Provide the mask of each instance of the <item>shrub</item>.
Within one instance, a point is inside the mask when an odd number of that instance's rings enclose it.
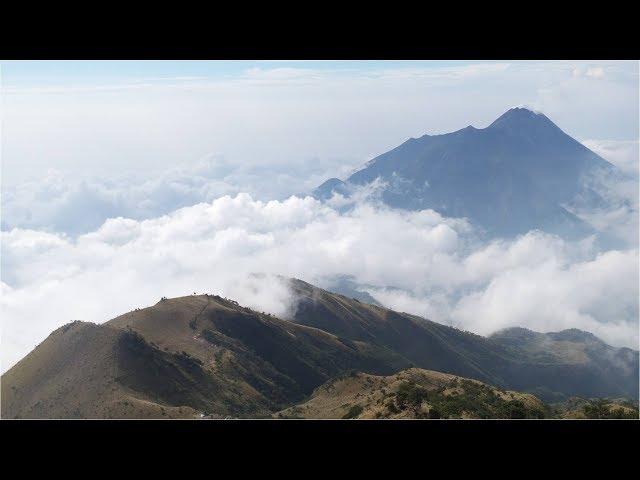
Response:
[[[392,414],[396,414],[400,412],[400,411],[397,407],[393,401],[392,401],[387,405],[388,411]]]
[[[429,411],[429,413],[428,418],[433,419],[438,419],[442,418],[441,415],[441,413],[434,407],[432,407]]]
[[[342,418],[344,419],[348,419],[357,418],[362,412],[363,411],[363,407],[359,405],[353,405],[349,410]]]
[[[428,395],[428,392],[412,383],[407,382],[401,384],[398,389],[397,394],[397,399],[398,403],[401,407],[408,406],[412,406],[416,407],[420,405],[424,399],[426,399]]]
[[[620,406],[615,404],[611,404],[605,399],[596,399],[583,406],[583,410],[588,419],[639,419],[639,412],[637,406],[627,407],[633,409],[630,411],[626,411]]]

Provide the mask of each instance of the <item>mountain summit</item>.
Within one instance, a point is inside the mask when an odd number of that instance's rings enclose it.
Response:
[[[355,188],[378,180],[382,182],[381,200],[391,207],[413,210],[432,209],[448,217],[466,217],[474,224],[492,235],[511,236],[538,229],[571,237],[581,236],[590,232],[590,228],[566,208],[579,198],[598,204],[603,201],[598,194],[586,186],[586,180],[595,174],[615,170],[611,164],[565,133],[546,116],[524,108],[513,108],[506,112],[487,127],[480,130],[470,126],[451,133],[439,135],[425,135],[416,139],[412,138],[394,149],[375,158],[344,181],[331,179],[319,186],[312,194],[317,198],[326,200],[336,193],[347,195]]]
[[[558,130],[560,130],[547,116],[541,113],[533,111],[523,107],[515,107],[510,109],[494,121],[488,128],[509,128],[515,126],[522,128],[530,127],[534,125],[545,126]]]

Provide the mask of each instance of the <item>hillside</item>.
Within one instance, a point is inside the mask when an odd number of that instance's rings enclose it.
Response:
[[[565,399],[566,394],[584,397],[604,397],[618,395],[638,399],[638,351],[627,348],[613,348],[590,333],[575,329],[570,329],[558,332],[541,333],[521,328],[511,328],[494,333],[489,338],[507,349],[508,353],[517,362],[506,372],[511,388],[528,390],[549,401]],[[534,387],[534,383],[540,384]]]
[[[412,368],[391,376],[378,376],[355,373],[332,380],[315,390],[308,401],[276,413],[275,418],[352,418],[369,419],[472,418],[544,418],[548,408],[533,395],[498,389],[477,381],[438,372]]]
[[[478,381],[434,371],[412,368],[390,376],[378,376],[355,372],[344,374],[317,388],[307,400],[274,414],[274,418],[343,419],[399,419],[498,418],[521,419],[529,418],[588,419],[639,419],[638,402],[625,399],[594,399],[571,397],[560,403],[546,404],[531,394],[497,388]]]
[[[420,317],[366,304],[347,297],[320,289],[300,280],[291,280],[291,287],[299,299],[293,322],[315,327],[353,341],[363,341],[386,348],[405,358],[407,362],[416,367],[450,373],[479,380],[496,386],[534,393],[545,401],[558,401],[568,396],[596,397],[619,396],[638,398],[638,351],[625,348],[613,348],[586,331],[574,330],[543,334],[519,328],[503,330],[487,338],[424,319]]]
[[[149,308],[137,309],[100,325],[76,321],[58,329],[2,376],[2,418],[123,418],[266,417],[309,399],[317,387],[350,371],[386,377],[411,367],[434,370],[491,384],[494,388],[532,392],[542,399],[557,401],[573,396],[592,397],[638,397],[638,351],[610,347],[588,333],[570,330],[551,334],[540,334],[522,329],[507,331],[486,338],[403,313],[396,312],[314,287],[300,280],[291,279],[290,287],[298,302],[293,318],[285,320],[240,306],[235,301],[212,295],[196,295],[162,300]]]
[[[577,397],[572,397],[567,400],[559,404],[555,404],[550,407],[555,418],[572,419],[640,419],[638,405],[638,401],[635,402],[623,399],[585,399]]]
[[[326,380],[347,369],[356,369],[387,374],[407,366],[404,360],[382,349],[359,342],[343,342],[334,335],[243,308],[233,301],[214,296],[196,295],[163,300],[151,307],[130,312],[101,325],[75,322],[57,330],[2,376],[2,417],[30,418],[189,417],[199,414],[242,417],[261,417],[301,399]]]
[[[217,408],[230,393],[225,393],[225,386],[215,379],[204,375],[198,366],[185,357],[158,351],[134,334],[107,326],[75,321],[55,331],[41,344],[2,377],[2,418],[171,418],[194,417],[196,406]],[[131,382],[135,376],[135,385]]]
[[[411,138],[399,146],[373,159],[344,181],[332,177],[312,192],[315,197],[324,200],[336,193],[346,196],[356,187],[371,183],[377,179],[386,184],[381,193],[381,199],[391,207],[413,210],[432,209],[447,217],[466,217],[490,235],[508,236],[521,234],[533,229],[574,237],[591,233],[590,227],[565,208],[578,200],[584,206],[598,207],[604,205],[604,199],[586,183],[595,174],[615,172],[615,167],[565,133],[546,116],[523,108],[512,108],[485,128],[480,129],[470,126],[452,133]]]
[[[290,282],[291,288],[298,301],[295,313],[291,320],[296,323],[314,327],[352,341],[366,342],[385,348],[400,356],[410,365],[428,369],[452,373],[496,384],[502,384],[502,379],[495,371],[497,365],[506,364],[505,349],[486,338],[432,322],[410,314],[396,312],[379,306],[363,303],[357,300],[323,290],[300,280],[295,279]]]

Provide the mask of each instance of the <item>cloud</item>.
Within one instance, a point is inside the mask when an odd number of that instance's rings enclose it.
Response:
[[[123,217],[138,220],[153,218],[183,207],[213,200],[225,195],[234,195],[244,192],[259,200],[283,200],[292,195],[299,195],[310,192],[329,177],[345,178],[364,163],[360,161],[350,162],[340,158],[317,159],[312,162],[273,162],[268,165],[258,162],[234,162],[221,155],[210,154],[194,162],[188,162],[165,169],[143,173],[126,170],[117,175],[89,176],[78,178],[50,168],[44,176],[14,185],[4,185],[2,196],[2,229],[25,228],[76,235],[93,231],[109,218]],[[609,209],[598,211],[576,211],[576,213],[599,230],[609,230],[626,241],[633,241],[637,223],[638,141],[590,140],[583,141],[586,146],[616,165],[626,176],[622,178],[598,179],[598,189],[609,202]],[[329,201],[329,205],[339,208],[379,197],[381,185],[374,183],[353,193],[352,199],[347,199],[338,195]],[[403,188],[404,179],[398,177],[392,187]]]
[[[409,289],[397,289],[368,287],[367,291],[379,301],[392,308],[427,317],[485,335],[505,327],[522,326],[540,331],[555,331],[568,328],[578,328],[592,332],[614,345],[623,345],[638,348],[638,249],[595,253],[589,241],[570,243],[541,232],[531,232],[512,241],[496,240],[454,260],[449,271],[448,283],[442,279],[434,284],[421,284]]]
[[[572,72],[573,76],[576,77],[586,76],[586,77],[598,79],[604,78],[605,74],[605,69],[602,67],[592,66],[588,66],[583,68],[579,67],[574,68]]]
[[[309,197],[263,202],[243,193],[188,206],[158,217],[144,220],[113,218],[91,232],[77,236],[15,228],[2,233],[2,295],[0,302],[3,326],[2,366],[7,368],[60,325],[74,319],[101,322],[132,309],[156,303],[161,298],[207,292],[221,294],[251,307],[285,316],[295,307],[286,288],[276,281],[251,276],[253,272],[291,276],[322,284],[335,275],[350,275],[380,301],[389,306],[483,333],[512,324],[547,330],[573,327],[590,330],[616,345],[638,346],[638,248],[598,254],[589,241],[573,244],[540,232],[531,232],[512,241],[498,240],[486,245],[479,243],[464,220],[444,218],[431,210],[412,212],[391,209],[367,200],[341,211]]]
[[[585,76],[595,78],[603,78],[605,74],[604,73],[604,69],[601,67],[591,67],[586,70]]]
[[[617,140],[587,139],[582,141],[585,146],[604,158],[628,175],[638,177],[640,167],[639,154],[639,150],[640,144],[638,140],[629,140],[625,141]]]
[[[233,163],[218,155],[208,155],[198,161],[171,168],[143,177],[126,172],[118,176],[107,177],[69,178],[59,171],[50,169],[44,177],[4,188],[2,196],[2,229],[25,228],[76,235],[89,232],[98,228],[109,218],[123,217],[139,220],[157,217],[183,207],[213,200],[222,196],[247,192],[257,199],[284,199],[294,194],[303,194],[312,190],[329,176],[347,173],[356,166],[337,159],[294,164],[273,163],[268,168],[261,164]]]
[[[485,288],[467,295],[455,306],[451,317],[467,328],[485,335],[506,326],[513,326],[515,318],[520,324],[536,330],[545,331],[579,327],[607,339],[611,343],[637,347],[637,306],[631,299],[638,294],[637,280],[638,274],[638,255],[636,251],[612,251],[601,254],[590,260],[563,265],[553,260],[547,260],[537,265],[519,266],[497,273]]]
[[[639,218],[639,187],[640,177],[639,173],[640,165],[638,154],[639,141],[585,140],[585,145],[615,165],[620,170],[612,172],[605,171],[595,172],[586,179],[587,186],[599,195],[604,200],[603,204],[595,208],[587,202],[586,206],[577,202],[571,210],[577,215],[603,234],[602,236],[620,245],[638,246]]]

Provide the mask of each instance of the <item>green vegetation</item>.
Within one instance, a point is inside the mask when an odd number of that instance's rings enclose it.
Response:
[[[351,419],[356,418],[362,413],[363,409],[363,407],[359,405],[353,405],[349,410],[342,418],[345,419]]]
[[[284,416],[299,418],[369,417],[446,418],[538,418],[554,416],[565,418],[638,418],[638,404],[625,404],[621,397],[637,396],[637,351],[616,350],[576,332],[549,334],[505,333],[490,339],[472,335],[416,317],[353,301],[297,281],[292,287],[301,300],[292,322],[259,313],[217,296],[165,299],[158,305],[128,313],[101,325],[74,322],[58,329],[31,353],[2,376],[2,417],[11,418],[115,417],[119,418],[190,417],[205,410],[223,416],[259,418],[286,409]],[[470,375],[484,382],[514,389],[514,385],[546,401],[563,402],[576,391],[588,397],[608,395],[611,399],[604,403],[578,398],[551,411],[532,396],[512,393],[446,374]],[[606,359],[613,355],[629,364],[629,368],[619,368]],[[414,365],[423,368],[438,368],[439,372],[405,370]],[[555,361],[548,364],[537,361],[551,351]],[[290,407],[306,399],[304,410],[292,411]],[[64,376],[59,376],[59,367],[64,365]]]
[[[612,404],[608,399],[597,399],[591,401],[583,406],[583,411],[586,417],[590,419],[639,419],[639,411],[637,406],[635,406],[629,402],[623,405]]]
[[[533,418],[545,418],[545,413],[542,409],[528,407],[525,403],[518,399],[506,400],[494,392],[492,388],[486,385],[468,380],[455,380],[447,386],[456,389],[446,393],[444,387],[434,390],[428,390],[410,381],[401,384],[396,394],[394,409],[389,408],[391,413],[398,413],[393,410],[400,410],[413,409],[417,418],[459,418],[465,415],[477,418],[506,418],[510,419]],[[421,408],[423,405],[429,408]]]

